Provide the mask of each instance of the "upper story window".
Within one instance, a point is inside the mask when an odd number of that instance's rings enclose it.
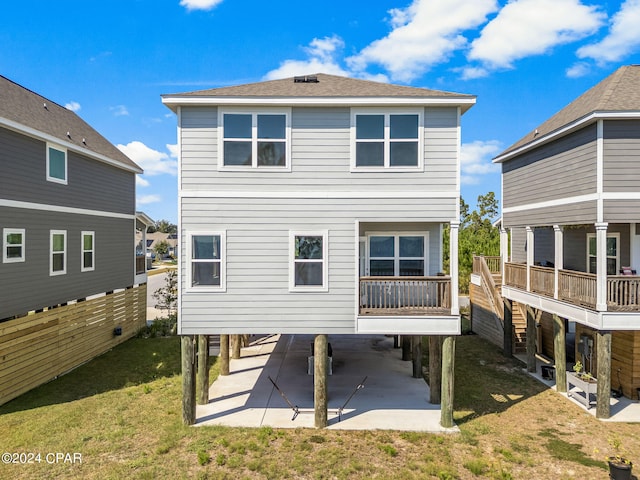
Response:
[[[67,153],[66,149],[48,144],[47,145],[46,168],[46,179],[49,181],[63,184],[67,184]]]
[[[619,255],[620,233],[608,233],[606,239],[606,255],[607,275],[617,275],[619,271],[620,260]],[[596,234],[591,234],[587,234],[587,273],[597,273],[597,239]]]
[[[3,228],[3,263],[25,262],[25,229],[19,229]]]
[[[428,236],[412,234],[388,234],[383,235],[369,235],[369,275],[374,276],[425,276],[427,269],[427,256]]]
[[[325,230],[324,232],[290,232],[290,249],[291,253],[290,262],[290,291],[301,291],[305,292],[324,291],[328,291],[328,284],[327,275],[328,271],[327,256],[327,238],[328,234]]]
[[[206,233],[193,233],[188,236],[188,256],[189,260],[188,267],[189,271],[188,278],[188,288],[193,290],[214,291],[225,291],[226,287],[225,280],[225,232]]]
[[[414,171],[423,168],[423,116],[421,111],[415,109],[397,110],[386,112],[382,112],[370,109],[362,110],[358,109],[352,111],[352,171],[388,169],[398,171]]]
[[[220,115],[221,160],[220,168],[225,169],[270,168],[285,169],[290,167],[290,124],[289,119],[290,115],[288,110],[271,110],[263,112],[233,111],[223,111]]]

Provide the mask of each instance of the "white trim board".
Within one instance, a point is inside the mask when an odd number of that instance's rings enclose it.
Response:
[[[378,199],[382,198],[389,199],[428,199],[433,198],[456,199],[459,197],[459,192],[453,191],[429,192],[416,191],[380,192],[332,191],[328,192],[322,191],[280,191],[270,192],[206,190],[183,190],[179,191],[179,198],[253,198],[257,199],[266,198],[299,199]]]
[[[63,213],[96,216],[114,218],[129,219],[136,220],[136,214],[125,214],[105,211],[93,210],[55,205],[44,204],[11,200],[5,199],[0,199],[0,207],[4,207],[25,209]]]

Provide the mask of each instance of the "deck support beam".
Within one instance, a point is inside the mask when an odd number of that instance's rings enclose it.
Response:
[[[195,338],[191,335],[183,335],[181,338],[181,355],[182,377],[183,396],[182,403],[182,417],[184,425],[194,425],[196,418],[196,395],[195,360]]]
[[[402,335],[401,337],[402,353],[402,361],[410,361],[411,359],[411,337],[407,335]]]
[[[596,331],[597,367],[597,394],[596,417],[600,419],[606,419],[610,418],[611,373],[611,350],[612,336],[610,331]]]
[[[220,369],[220,375],[225,376],[229,375],[230,371],[229,365],[230,361],[230,339],[228,334],[220,334],[220,358],[221,362]]]
[[[429,338],[429,374],[430,402],[432,404],[440,404],[441,400],[442,376],[442,336],[432,335]]]
[[[513,301],[504,297],[504,301],[503,318],[504,318],[503,325],[504,330],[503,333],[503,354],[508,358],[512,357],[513,351],[513,326],[512,315]]]
[[[413,378],[423,378],[422,371],[422,336],[412,336],[412,358],[413,372],[412,374]]]
[[[241,335],[237,334],[233,334],[231,339],[232,349],[232,358],[235,359],[240,359],[241,357],[241,342],[242,340]]]
[[[198,335],[197,367],[197,378],[198,404],[203,405],[207,404],[209,401],[209,335]]]
[[[535,312],[533,308],[527,305],[526,310],[526,347],[527,367],[527,371],[535,373],[536,371],[536,340],[537,334],[536,327]]]
[[[315,336],[314,345],[314,402],[315,424],[315,428],[325,428],[328,424],[328,367],[328,336],[325,334],[320,334]]]
[[[556,390],[559,392],[566,393],[566,335],[565,320],[557,315],[553,314],[554,343],[554,359],[556,379]]]
[[[445,336],[442,348],[442,364],[441,415],[440,423],[443,428],[451,428],[454,426],[453,413],[454,386],[455,349],[455,336]]]

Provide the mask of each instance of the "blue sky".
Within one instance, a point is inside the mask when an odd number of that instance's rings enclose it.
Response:
[[[161,104],[160,95],[321,72],[477,95],[477,103],[462,119],[462,197],[473,206],[478,195],[492,190],[500,198],[500,174],[490,159],[620,66],[640,62],[640,0],[611,1],[547,0],[394,0],[360,1],[328,0],[309,2],[234,0],[111,0],[107,2],[22,0],[4,2],[0,19],[0,74],[74,111],[146,170],[138,180],[138,208],[154,218],[177,222],[176,117]]]

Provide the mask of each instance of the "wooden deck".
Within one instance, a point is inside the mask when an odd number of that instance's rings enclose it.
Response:
[[[360,277],[360,300],[359,315],[394,316],[451,315],[451,279],[447,276],[413,277]]]
[[[575,305],[595,310],[597,299],[597,278],[595,274],[561,269],[558,272],[558,290],[557,299]],[[627,276],[618,275],[607,277],[607,310],[612,311],[626,311],[633,312],[640,311],[640,276]],[[555,299],[555,270],[548,267],[530,266],[529,287],[530,291]],[[525,264],[511,263],[506,263],[504,279],[506,285],[525,290],[527,289],[527,269]]]

